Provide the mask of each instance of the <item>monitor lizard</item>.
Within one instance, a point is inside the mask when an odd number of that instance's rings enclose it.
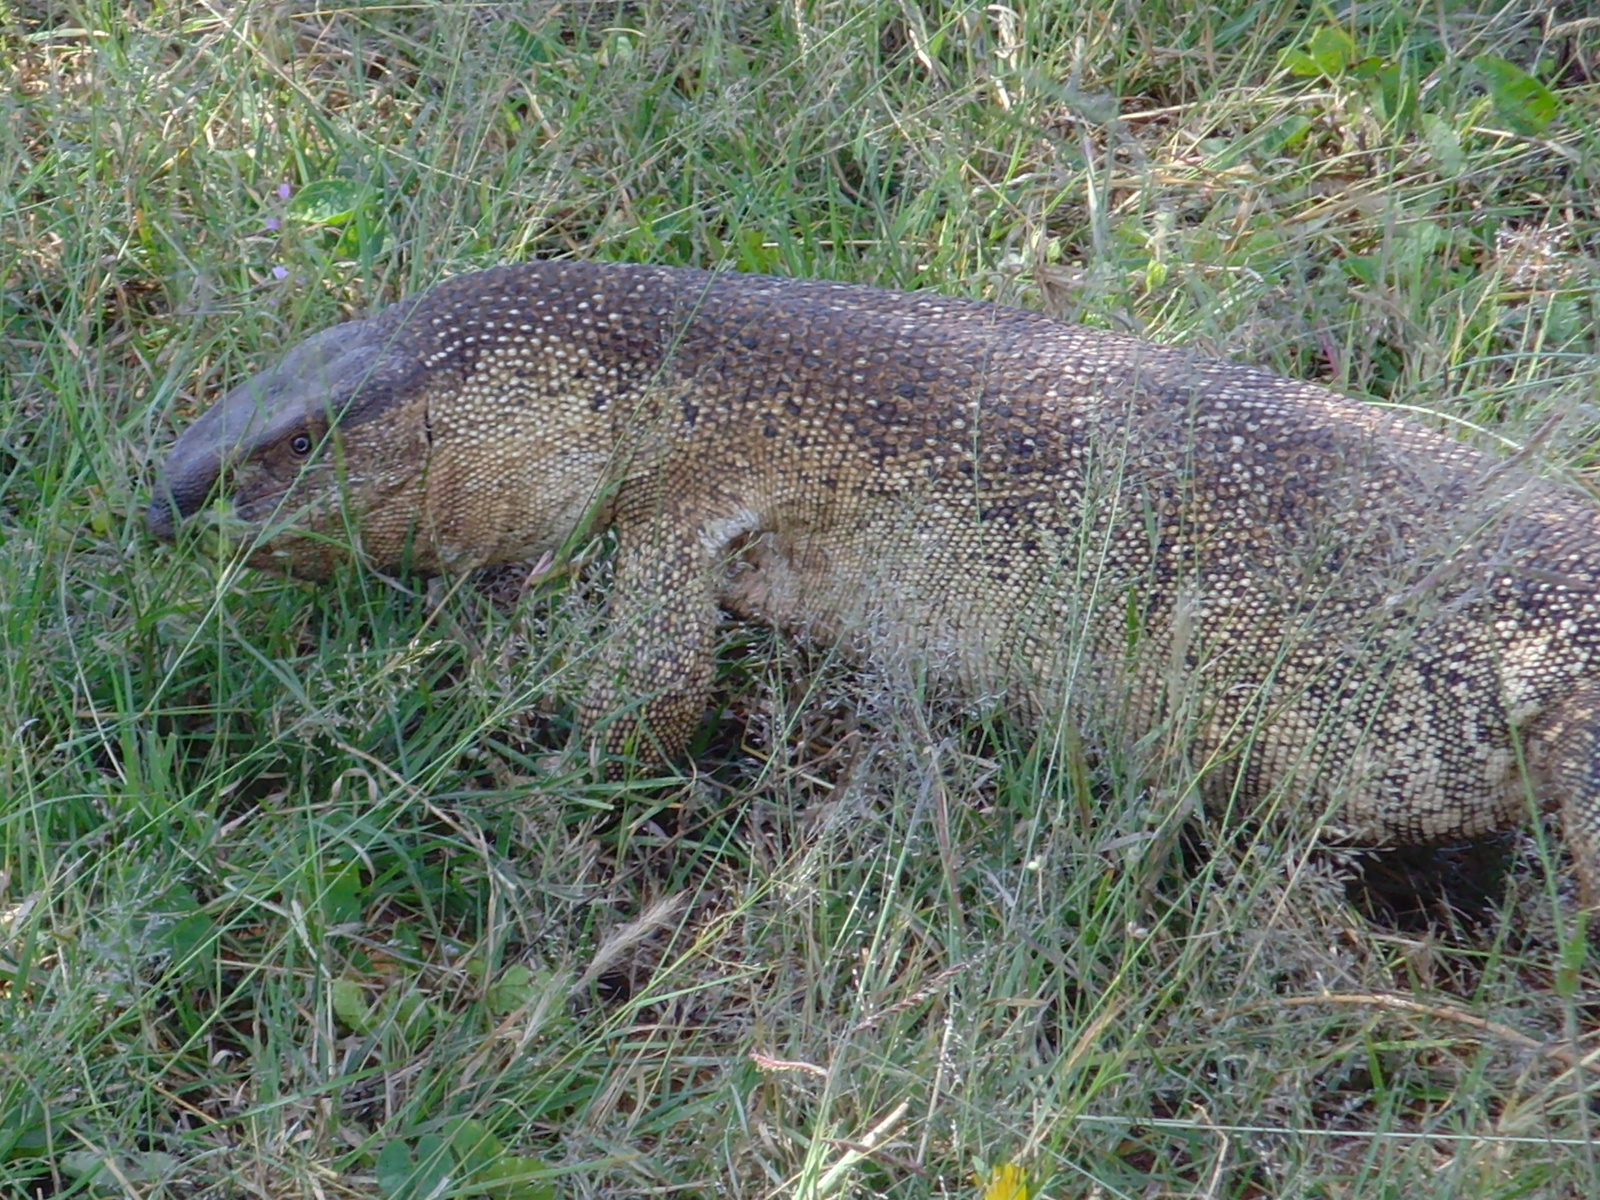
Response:
[[[639,266],[536,261],[459,276],[373,316],[320,332],[216,403],[172,445],[147,521],[164,538],[205,511],[253,536],[252,564],[317,579],[353,553],[380,567],[450,572],[559,552],[581,529],[614,529],[617,547],[603,658],[580,708],[580,728],[603,757],[643,744],[666,759],[681,753],[708,706],[719,608],[818,640],[972,702],[1003,704],[1033,722],[1068,720],[1138,738],[1174,721],[1210,796],[1257,800],[1282,789],[1331,813],[1336,831],[1360,843],[1409,845],[1472,837],[1528,820],[1537,801],[1558,808],[1584,907],[1600,905],[1600,512],[1589,495],[1407,419],[1309,383],[996,304],[826,282]]]

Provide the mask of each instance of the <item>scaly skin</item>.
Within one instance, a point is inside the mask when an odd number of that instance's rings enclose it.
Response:
[[[969,701],[1003,701],[1034,721],[1064,716],[1103,736],[1177,735],[1213,796],[1258,802],[1279,791],[1330,810],[1338,833],[1368,843],[1411,844],[1473,836],[1526,819],[1531,796],[1559,806],[1586,907],[1600,899],[1600,528],[1591,502],[1474,449],[1316,386],[994,305],[817,282],[639,267],[536,262],[459,277],[372,319],[329,329],[223,399],[174,444],[149,522],[163,537],[223,488],[260,545],[252,563],[316,579],[353,550],[381,567],[448,572],[557,551],[584,524],[613,526],[619,545],[606,654],[580,712],[593,744],[610,753],[641,741],[668,758],[681,751],[707,706],[718,607],[822,640]]]

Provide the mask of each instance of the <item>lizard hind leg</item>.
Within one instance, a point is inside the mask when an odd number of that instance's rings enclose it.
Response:
[[[1592,914],[1591,936],[1600,936],[1600,680],[1584,680],[1563,699],[1539,717],[1528,735],[1528,758],[1559,808],[1565,842],[1574,860],[1581,907]]]

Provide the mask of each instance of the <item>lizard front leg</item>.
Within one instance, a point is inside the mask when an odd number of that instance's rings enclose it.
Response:
[[[725,546],[727,521],[679,521],[660,511],[642,522],[617,522],[619,546],[608,614],[609,627],[600,661],[580,708],[579,725],[597,771],[615,777],[629,755],[664,762],[681,754],[707,709],[714,670],[715,635],[718,618],[714,580]]]
[[[1600,683],[1584,680],[1551,711],[1539,717],[1530,739],[1530,753],[1535,765],[1550,784],[1560,808],[1564,839],[1573,857],[1580,894],[1580,905],[1593,913],[1590,934],[1600,940]]]

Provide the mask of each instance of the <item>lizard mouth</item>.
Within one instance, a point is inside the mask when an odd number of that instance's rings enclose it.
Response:
[[[218,466],[211,456],[192,456],[201,461],[184,461],[187,457],[178,452],[170,455],[155,484],[153,496],[146,515],[146,526],[152,534],[164,541],[174,542],[206,505],[216,489],[219,473]]]
[[[271,566],[271,553],[267,544],[269,532],[239,509],[231,499],[224,497],[195,511],[185,512],[166,498],[158,495],[152,502],[147,513],[147,526],[152,534],[165,541],[174,543],[180,540],[192,545],[209,559],[218,561],[240,556],[240,550],[249,547],[243,558],[252,566]]]
[[[177,536],[177,522],[175,518],[175,504],[171,499],[159,493],[150,503],[146,516],[146,524],[151,534],[163,541],[174,542]]]
[[[338,540],[307,533],[308,519],[314,527],[317,505],[287,506],[284,492],[247,499],[223,494],[208,503],[189,508],[160,485],[146,513],[147,526],[153,535],[167,542],[185,541],[213,562],[238,561],[255,568],[306,579],[323,579],[332,571],[323,565],[342,555]],[[288,544],[300,541],[315,542],[319,552],[309,556]]]

